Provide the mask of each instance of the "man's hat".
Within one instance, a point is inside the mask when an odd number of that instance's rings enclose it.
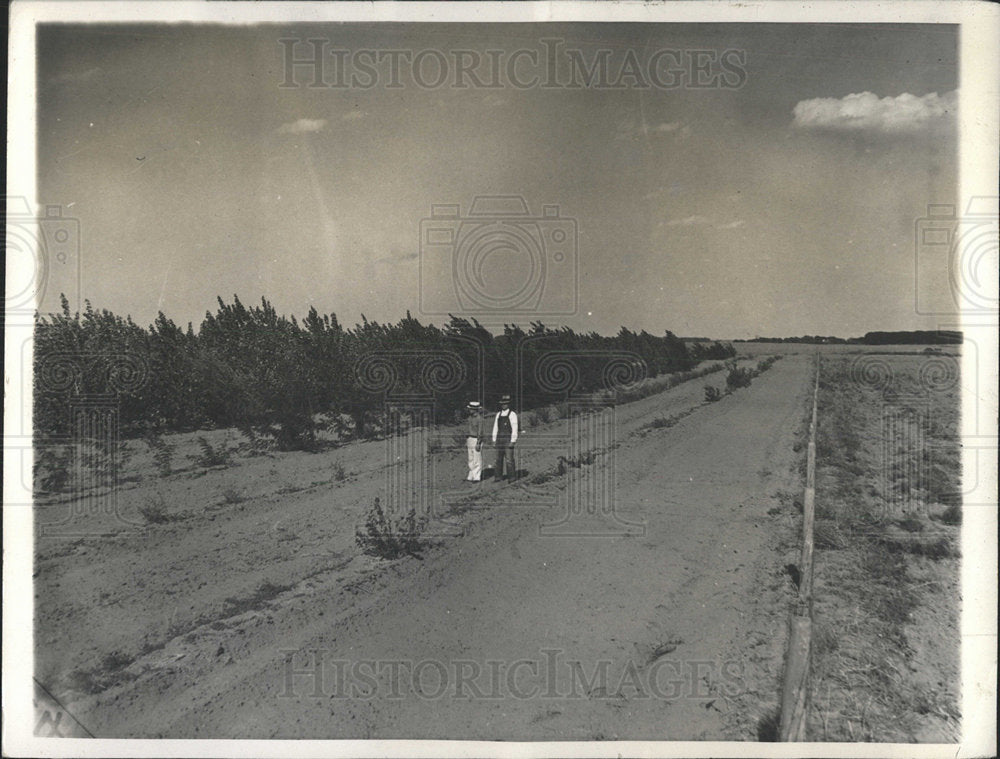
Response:
[[[481,407],[479,402],[477,401],[470,401],[467,406],[467,408],[472,409],[478,409]]]
[[[511,397],[509,394],[505,394],[501,396],[500,401],[501,404],[505,403],[509,404],[511,401]]]

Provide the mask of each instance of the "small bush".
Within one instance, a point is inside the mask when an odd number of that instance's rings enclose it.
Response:
[[[780,724],[781,720],[780,707],[776,707],[763,715],[758,719],[757,726],[757,737],[759,742],[778,742],[780,737]]]
[[[546,424],[552,421],[553,415],[553,410],[547,406],[539,407],[535,412],[535,417],[538,424]]]
[[[248,456],[252,457],[267,456],[273,445],[272,440],[260,435],[251,427],[247,427],[241,431],[247,439],[246,443],[239,446],[240,450],[244,450]],[[330,430],[331,426],[329,422],[326,428]]]
[[[779,356],[770,356],[759,361],[756,368],[756,374],[759,375],[766,371],[777,361],[782,357]]]
[[[72,446],[39,446],[35,448],[34,472],[38,487],[43,492],[64,492],[70,484],[71,465],[73,456]]]
[[[155,466],[160,475],[164,477],[170,475],[173,471],[172,461],[175,449],[174,445],[168,444],[159,436],[154,433],[150,433],[145,438],[146,443],[152,453]]]
[[[918,519],[912,516],[907,516],[897,521],[897,525],[904,530],[911,533],[920,532],[924,531],[924,524]]]
[[[814,544],[816,549],[838,550],[846,548],[848,544],[846,537],[835,522],[824,520],[816,520],[814,527]]]
[[[343,466],[340,462],[335,464],[333,471],[334,480],[338,482],[342,482],[346,479],[347,475]]]
[[[369,511],[364,529],[356,531],[356,542],[365,554],[391,560],[407,555],[420,559],[424,545],[419,536],[423,525],[412,508],[407,514],[392,521],[386,516],[381,506],[379,498],[375,498],[373,505]]]
[[[720,389],[713,386],[707,385],[704,387],[705,401],[710,403],[715,402],[721,399],[723,395]]]
[[[231,455],[228,449],[224,445],[217,448],[212,446],[204,436],[199,436],[197,440],[202,453],[197,457],[197,462],[199,466],[207,468],[218,466],[228,466],[231,462]]]
[[[753,376],[752,370],[746,368],[738,367],[735,362],[727,364],[729,371],[726,380],[727,390],[731,392],[738,389],[750,386]]]
[[[224,504],[235,505],[244,502],[246,498],[243,492],[233,488],[226,488],[222,494]]]
[[[960,504],[950,504],[940,516],[940,521],[946,524],[956,526],[962,524],[962,514]]]
[[[144,504],[138,507],[139,514],[149,523],[154,524],[162,524],[176,521],[178,517],[168,513],[166,503],[162,494],[158,493],[154,496],[148,498]]]

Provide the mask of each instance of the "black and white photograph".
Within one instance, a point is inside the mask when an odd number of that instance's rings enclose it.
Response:
[[[972,757],[996,755],[999,6],[981,3],[839,3],[146,3],[15,2],[10,9],[5,301],[3,754],[10,756],[768,756]]]

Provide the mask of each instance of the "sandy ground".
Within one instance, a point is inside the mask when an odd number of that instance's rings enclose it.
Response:
[[[556,476],[559,455],[567,455],[567,419],[525,431],[518,457],[524,477],[516,484],[466,485],[464,455],[448,431],[431,433],[441,446],[419,478],[407,466],[408,443],[373,441],[317,454],[298,453],[238,459],[232,467],[183,471],[162,479],[146,472],[119,492],[119,514],[141,525],[138,508],[159,494],[175,521],[126,528],[108,516],[106,537],[36,540],[36,675],[98,737],[592,739],[755,739],[757,722],[778,700],[788,609],[795,589],[783,569],[798,522],[777,494],[800,488],[794,440],[807,401],[812,363],[807,355],[786,356],[747,388],[712,404],[703,404],[703,385],[724,382],[721,372],[618,408],[612,420],[588,422],[568,437],[598,451],[595,462]],[[362,555],[353,537],[371,501],[391,487],[429,498],[431,546],[422,555],[388,562]],[[67,504],[39,507],[39,522],[54,521]],[[673,427],[643,428],[656,417],[676,417]]]

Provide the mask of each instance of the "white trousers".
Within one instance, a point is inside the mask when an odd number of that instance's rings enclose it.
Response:
[[[477,437],[468,436],[467,439],[467,460],[469,471],[466,480],[477,482],[481,480],[482,468],[482,454],[481,450],[476,450],[477,442]]]

